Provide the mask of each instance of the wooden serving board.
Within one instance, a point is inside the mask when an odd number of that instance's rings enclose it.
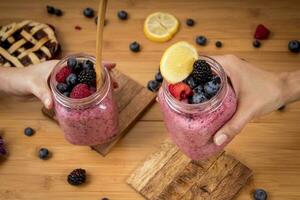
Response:
[[[118,141],[123,137],[136,121],[140,117],[141,117],[143,113],[154,101],[156,97],[156,94],[151,92],[140,84],[135,81],[122,73],[116,69],[113,69],[111,72],[112,77],[118,84],[118,88],[114,90],[114,97],[118,105],[119,113],[119,124],[120,134],[114,139],[111,142],[104,144],[92,146],[90,147],[100,153],[104,157]],[[54,110],[49,110],[43,107],[42,112],[47,116],[56,121]]]
[[[193,161],[186,156],[171,142],[167,139],[161,146],[158,151],[149,156],[143,164],[135,170],[127,180],[128,184],[144,197],[151,200],[203,200],[231,200],[247,182],[253,171],[231,156],[226,154],[223,152],[205,161]]]

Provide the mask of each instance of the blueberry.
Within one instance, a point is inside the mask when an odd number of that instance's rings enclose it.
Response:
[[[161,73],[159,72],[157,72],[156,76],[155,74],[155,79],[156,81],[161,83],[162,81],[163,83],[163,78]]]
[[[36,132],[30,127],[28,127],[24,129],[24,134],[27,136],[31,136]]]
[[[267,200],[267,194],[265,190],[261,189],[256,189],[253,194],[254,200]]]
[[[67,91],[62,94],[65,95],[63,96],[70,97],[70,92]]]
[[[212,78],[214,79],[212,79],[215,84],[220,84],[221,82],[221,81],[220,77],[216,76],[214,77]]]
[[[208,97],[210,98],[214,96],[218,91],[220,87],[220,84],[214,82],[216,81],[213,80],[211,81],[210,81],[204,84],[204,91],[207,96]]]
[[[82,65],[83,67],[83,69],[94,69],[94,65],[92,61],[88,60],[84,60]]]
[[[48,149],[44,148],[41,148],[39,151],[39,158],[44,160],[48,158],[49,154],[49,153]]]
[[[56,87],[57,89],[60,93],[65,93],[63,92],[67,91],[68,87],[67,84],[63,83],[58,83]]]
[[[183,82],[184,82],[190,86],[191,88],[195,88],[197,85],[197,84],[192,76],[190,76],[186,78]]]
[[[150,91],[154,92],[158,91],[160,84],[158,81],[154,80],[150,80],[147,85],[147,87]]]
[[[195,23],[193,19],[189,18],[186,20],[187,27],[188,26],[194,26]]]
[[[215,44],[215,45],[217,48],[221,48],[222,46],[222,42],[221,41],[217,41]]]
[[[133,52],[139,52],[140,50],[140,44],[135,41],[133,42],[129,45],[130,50]]]
[[[51,14],[55,14],[55,8],[52,6],[47,5],[46,8],[48,13]]]
[[[103,198],[101,199],[103,200],[109,200],[109,198],[105,197]]]
[[[199,85],[193,89],[193,93],[196,94],[204,93],[202,92],[204,91],[202,85]]]
[[[77,75],[73,73],[72,73],[66,78],[66,82],[69,88],[70,87],[75,86],[77,83]]]
[[[300,52],[300,42],[297,40],[293,40],[288,43],[288,48],[291,52],[296,53]]]
[[[63,14],[62,10],[61,10],[57,8],[55,8],[54,14],[57,16],[62,16]]]
[[[198,45],[205,46],[207,42],[207,38],[204,36],[199,36],[196,38],[196,42]]]
[[[197,104],[202,103],[206,101],[207,101],[207,99],[205,95],[203,94],[205,93],[195,93],[194,95],[188,98],[188,103],[193,104]]]
[[[71,69],[75,69],[76,65],[77,65],[77,61],[75,57],[71,57],[67,60],[67,64]]]
[[[124,20],[126,20],[128,17],[128,13],[126,11],[122,10],[120,11],[118,11],[118,15],[119,19]]]
[[[94,16],[94,10],[93,9],[88,7],[89,8],[85,8],[83,11],[83,15],[88,18],[93,18]]]
[[[259,40],[254,40],[253,43],[253,47],[258,48],[262,45],[261,44]]]

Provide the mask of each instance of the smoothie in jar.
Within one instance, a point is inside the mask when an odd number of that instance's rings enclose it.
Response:
[[[158,94],[158,99],[168,133],[173,142],[189,157],[194,160],[203,160],[221,151],[226,144],[219,146],[215,145],[213,141],[213,135],[234,115],[237,105],[237,100],[234,92],[232,88],[229,84],[225,73],[221,65],[210,57],[204,56],[199,56],[195,54],[195,50],[192,50],[191,62],[186,61],[190,56],[184,56],[185,60],[184,63],[179,65],[180,68],[191,68],[185,70],[187,75],[179,78],[175,72],[170,72],[169,69],[162,69],[166,65],[162,58],[161,70],[165,80]],[[192,68],[184,65],[192,65]],[[195,48],[190,45],[188,48]],[[166,52],[170,51],[170,47]],[[172,70],[172,66],[168,66]],[[177,53],[171,52],[175,55]],[[174,51],[179,51],[175,49]]]
[[[116,103],[113,98],[113,86],[111,78],[107,69],[103,68],[103,82],[100,88],[97,89],[96,77],[94,68],[95,58],[91,56],[83,54],[77,54],[62,59],[55,67],[51,75],[50,85],[54,99],[54,106],[57,119],[64,133],[66,140],[73,144],[80,145],[93,145],[107,143],[117,136],[118,132],[118,111]]]

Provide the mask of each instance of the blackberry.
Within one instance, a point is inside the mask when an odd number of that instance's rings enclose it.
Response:
[[[4,142],[1,136],[0,137],[0,156],[3,156],[7,154],[7,152],[4,145]]]
[[[212,71],[209,65],[205,60],[199,60],[201,59],[197,60],[196,60],[194,64],[193,69],[191,76],[193,77],[194,81],[195,81],[199,84],[201,83],[205,83],[211,80],[213,76],[212,73]]]
[[[79,73],[78,78],[79,83],[83,83],[88,85],[91,86],[95,86],[96,78],[96,74],[94,70],[94,69],[87,68],[85,69]]]
[[[86,171],[83,169],[79,168],[74,170],[68,175],[67,179],[68,183],[72,185],[79,185],[85,183],[86,179]]]

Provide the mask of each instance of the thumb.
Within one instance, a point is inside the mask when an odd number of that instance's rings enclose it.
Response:
[[[222,144],[227,143],[231,140],[239,133],[240,133],[244,126],[250,121],[252,117],[251,118],[252,115],[249,109],[249,107],[242,107],[238,106],[238,108],[236,112],[232,118],[220,129],[217,132],[214,136],[214,143],[219,146],[224,145]]]
[[[46,85],[47,86],[41,85],[43,86],[34,87],[32,92],[35,96],[39,98],[47,109],[51,109],[53,105],[53,102],[51,92],[48,86]]]

